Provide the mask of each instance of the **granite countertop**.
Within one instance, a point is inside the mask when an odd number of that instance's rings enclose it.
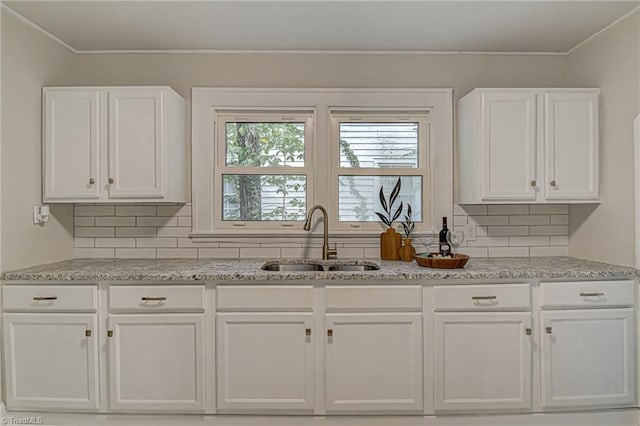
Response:
[[[376,264],[381,266],[381,270],[358,272],[319,271],[309,272],[274,272],[261,270],[261,266],[270,259],[233,260],[211,259],[192,260],[188,259],[124,259],[120,260],[106,259],[75,259],[3,273],[1,279],[7,281],[13,280],[42,281],[50,280],[61,281],[230,281],[339,280],[397,280],[490,279],[567,279],[600,278],[604,279],[633,277],[637,276],[637,271],[633,268],[567,257],[534,257],[530,258],[472,258],[463,269],[447,270],[423,268],[412,262],[390,261],[352,260],[327,261],[307,260],[293,261],[301,263],[317,262],[328,264],[337,262],[355,264]]]

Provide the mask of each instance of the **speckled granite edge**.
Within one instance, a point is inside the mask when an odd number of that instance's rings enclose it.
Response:
[[[213,259],[125,259],[121,260],[105,259],[75,259],[3,273],[0,278],[5,281],[185,281],[290,281],[295,280],[318,281],[403,281],[408,280],[529,279],[617,279],[638,276],[637,271],[633,268],[568,257],[540,257],[536,258],[472,258],[465,268],[452,270],[422,268],[413,262],[401,262],[354,259],[334,261],[302,260],[287,260],[300,263],[319,262],[329,265],[336,262],[354,264],[376,264],[382,267],[376,271],[350,272],[344,271],[284,272],[262,271],[261,266],[272,259],[231,260]]]

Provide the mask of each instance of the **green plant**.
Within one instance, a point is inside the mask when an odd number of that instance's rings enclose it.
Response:
[[[396,183],[389,196],[389,201],[387,204],[387,200],[384,194],[384,186],[381,186],[379,194],[380,203],[385,213],[375,212],[382,222],[389,227],[392,227],[393,222],[400,216],[403,209],[403,205],[402,200],[399,206],[392,215],[394,205],[400,192],[401,186],[401,178],[398,178]]]
[[[415,228],[415,224],[412,220],[412,210],[411,206],[408,202],[407,204],[408,208],[407,209],[407,213],[404,217],[405,219],[402,223],[403,230],[405,235],[405,238],[409,238],[413,232]]]

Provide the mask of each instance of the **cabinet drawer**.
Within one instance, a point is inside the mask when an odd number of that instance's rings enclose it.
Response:
[[[490,285],[438,286],[434,287],[434,306],[436,311],[527,311],[530,309],[530,289],[528,284],[497,284]]]
[[[257,286],[221,286],[217,288],[217,308],[221,311],[312,311],[313,307],[313,286],[265,286],[259,285]]]
[[[203,312],[205,308],[205,297],[204,286],[179,285],[167,286],[112,286],[109,290],[109,307],[111,312]]]
[[[327,286],[325,292],[325,303],[327,312],[352,311],[420,311],[422,308],[422,299],[421,286],[412,286],[398,285],[396,286]]]
[[[21,312],[96,312],[98,304],[97,301],[97,290],[96,286],[87,285],[77,286],[22,285],[18,286],[5,285],[3,288],[3,311],[8,312],[14,311]]]
[[[632,306],[634,303],[634,283],[631,281],[581,281],[579,282],[563,282],[541,283],[541,301],[543,308],[566,308],[599,307]]]

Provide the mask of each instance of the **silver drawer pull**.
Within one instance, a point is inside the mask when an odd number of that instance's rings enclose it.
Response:
[[[604,293],[600,292],[594,292],[590,293],[582,292],[580,294],[581,297],[599,297],[604,296]]]
[[[474,300],[496,300],[497,298],[497,296],[472,296],[471,299]]]
[[[54,301],[58,299],[57,296],[49,296],[39,297],[37,296],[32,298],[35,301]]]
[[[163,296],[159,297],[142,297],[141,300],[144,301],[166,301],[167,298]]]

